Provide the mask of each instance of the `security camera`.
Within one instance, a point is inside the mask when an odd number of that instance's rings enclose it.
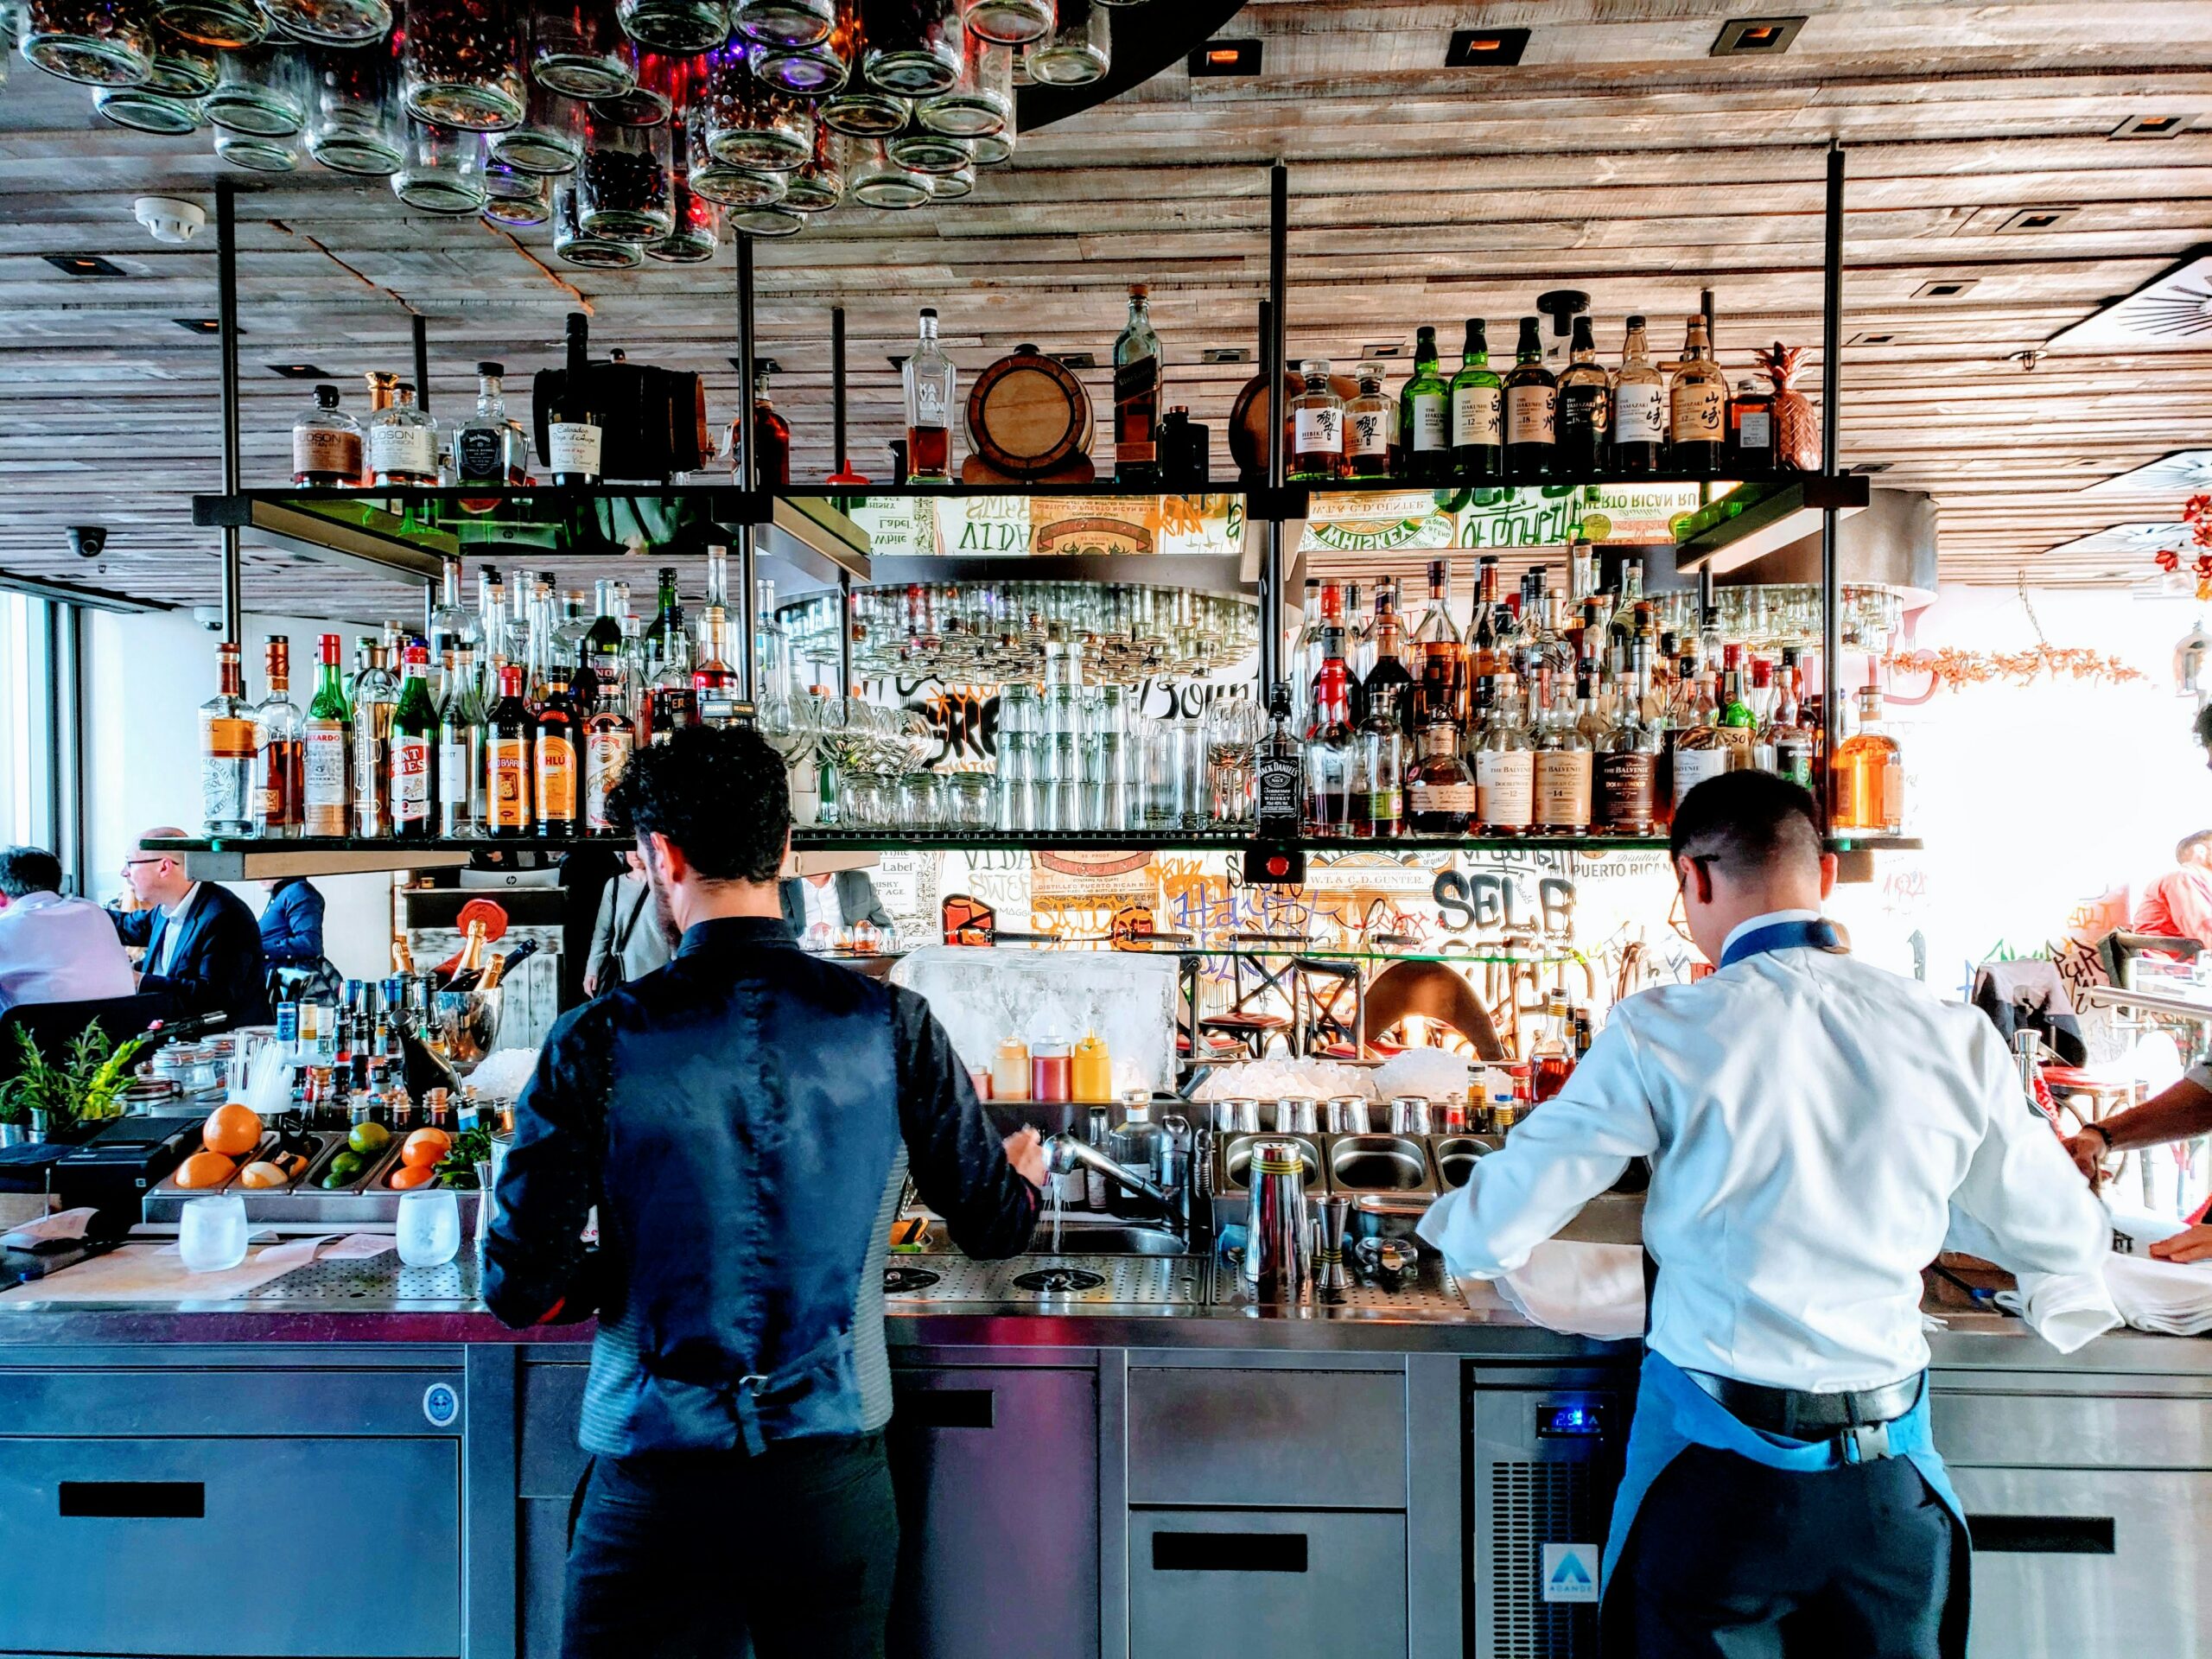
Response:
[[[107,531],[104,526],[95,525],[68,526],[67,532],[71,551],[82,559],[95,559],[100,556],[106,544]]]
[[[192,607],[191,613],[193,620],[207,632],[220,632],[224,626],[225,616],[221,607],[200,605]]]
[[[172,198],[150,196],[137,198],[134,203],[134,216],[158,242],[180,245],[188,243],[207,224],[207,212],[193,201]]]

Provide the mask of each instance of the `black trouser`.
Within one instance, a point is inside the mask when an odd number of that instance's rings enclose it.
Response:
[[[749,1635],[756,1659],[881,1659],[896,1560],[898,1529],[881,1433],[773,1443],[763,1455],[692,1451],[594,1460],[580,1491],[568,1558],[562,1652],[568,1659],[738,1659]]]
[[[1633,1630],[1632,1659],[1936,1659],[1953,1561],[1954,1518],[1911,1463],[1902,1456],[1808,1474],[1781,1471],[1715,1449],[1692,1446],[1669,1464],[1645,1495],[1608,1597],[1609,1629]]]

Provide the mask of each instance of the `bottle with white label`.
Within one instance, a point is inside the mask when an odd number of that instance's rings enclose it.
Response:
[[[1503,469],[1502,380],[1489,366],[1485,321],[1480,318],[1466,321],[1462,366],[1450,383],[1452,458],[1455,472],[1460,479],[1496,478]]]
[[[1737,479],[1755,479],[1768,476],[1776,470],[1772,392],[1754,378],[1739,380],[1727,414],[1729,434],[1728,476]]]
[[[560,392],[547,413],[545,459],[555,486],[576,487],[594,485],[601,477],[604,421],[593,397],[588,352],[588,318],[582,313],[569,313],[566,323],[567,355]]]
[[[1327,359],[1313,359],[1300,365],[1304,384],[1301,391],[1292,400],[1293,443],[1287,477],[1291,482],[1332,482],[1342,474],[1344,461],[1344,403],[1331,385],[1331,364]]]
[[[908,483],[944,484],[950,483],[950,426],[957,389],[957,369],[939,343],[938,313],[934,308],[922,308],[918,313],[916,346],[900,367],[906,408]]]
[[[1344,404],[1344,443],[1343,476],[1349,478],[1384,479],[1389,477],[1396,415],[1395,401],[1382,390],[1385,369],[1382,363],[1370,361],[1359,364],[1357,372],[1358,394]]]
[[[396,384],[393,404],[373,414],[367,432],[368,464],[375,486],[400,487],[435,487],[439,482],[439,448],[436,420],[416,405],[416,388],[409,382]]]
[[[1705,316],[1697,314],[1688,320],[1684,359],[1669,385],[1669,465],[1672,471],[1699,476],[1716,475],[1720,470],[1726,447],[1728,394],[1725,375],[1712,358]]]
[[[1668,424],[1665,378],[1649,359],[1644,316],[1628,316],[1622,365],[1613,376],[1612,466],[1617,472],[1631,474],[1655,474],[1661,465]]]
[[[1418,329],[1413,376],[1401,390],[1399,400],[1399,444],[1401,475],[1415,483],[1441,483],[1450,480],[1452,466],[1450,442],[1449,389],[1440,371],[1434,327],[1424,326]]]
[[[1548,477],[1553,469],[1555,449],[1556,378],[1544,363],[1539,318],[1531,316],[1521,319],[1515,366],[1503,376],[1505,464],[1509,473],[1525,477]]]
[[[1475,763],[1478,817],[1484,834],[1516,835],[1528,833],[1533,819],[1535,802],[1535,758],[1514,677],[1502,675],[1490,701],[1493,711],[1483,731]]]
[[[320,637],[317,680],[302,731],[302,835],[340,838],[348,833],[351,792],[349,731],[353,715],[340,669],[341,636],[326,633]]]

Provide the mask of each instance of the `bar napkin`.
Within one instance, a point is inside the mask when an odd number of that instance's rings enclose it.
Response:
[[[18,1226],[0,1237],[0,1249],[30,1249],[42,1242],[67,1242],[82,1239],[98,1209],[87,1206],[60,1211]]]
[[[1516,1312],[1536,1325],[1560,1332],[1617,1341],[1641,1337],[1646,1319],[1642,1250],[1633,1246],[1554,1239],[1537,1245],[1524,1266],[1495,1281],[1499,1294]]]

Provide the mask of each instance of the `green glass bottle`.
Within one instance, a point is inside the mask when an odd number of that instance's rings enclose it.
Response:
[[[1456,475],[1460,480],[1495,478],[1503,470],[1504,454],[1502,429],[1502,378],[1489,367],[1485,324],[1480,318],[1466,321],[1462,367],[1450,380],[1452,458]]]
[[[439,715],[428,685],[429,649],[421,642],[410,641],[403,652],[404,675],[391,717],[386,757],[391,832],[396,838],[426,838],[436,833],[434,785]]]
[[[1400,475],[1412,482],[1433,484],[1448,481],[1452,466],[1449,422],[1450,391],[1440,369],[1434,327],[1425,326],[1418,328],[1414,373],[1401,391],[1399,410]]]

